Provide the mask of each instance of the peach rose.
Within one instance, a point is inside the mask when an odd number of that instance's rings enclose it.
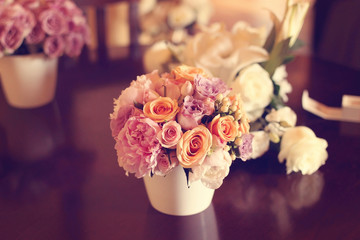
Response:
[[[209,77],[202,69],[185,65],[180,65],[172,70],[171,72],[174,77],[174,80],[178,83],[184,84],[187,81],[194,82],[194,79],[196,75],[201,75],[205,77]]]
[[[149,118],[158,123],[167,121],[174,120],[176,115],[179,110],[179,109],[177,101],[172,99],[168,97],[160,97],[146,103],[143,109],[144,115]]]
[[[200,125],[186,132],[185,132],[179,142],[178,142],[176,151],[177,157],[181,166],[185,168],[190,168],[201,165],[210,150],[212,143],[212,136],[209,130],[203,125]]]
[[[221,117],[219,113],[211,122],[209,128],[211,133],[217,136],[223,141],[229,142],[230,141],[234,141],[238,134],[238,130],[235,121],[234,117],[230,115],[229,115]]]

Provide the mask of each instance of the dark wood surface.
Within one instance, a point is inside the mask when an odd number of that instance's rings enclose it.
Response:
[[[289,80],[293,86],[289,104],[298,113],[298,125],[305,125],[312,128],[318,136],[327,139],[329,157],[325,166],[313,175],[305,176],[294,174],[286,175],[284,165],[278,163],[276,152],[271,151],[261,158],[243,163],[239,161],[234,162],[229,175],[220,189],[216,190],[212,204],[207,210],[194,216],[182,217],[167,216],[152,209],[146,196],[143,181],[132,176],[126,177],[124,171],[117,164],[114,144],[109,127],[109,115],[112,111],[112,100],[138,75],[144,73],[141,64],[132,60],[110,62],[101,65],[77,62],[67,59],[60,60],[56,98],[51,104],[33,110],[22,110],[9,107],[0,88],[0,240],[47,240],[74,239],[78,240],[137,239],[299,239],[360,239],[360,157],[360,124],[323,120],[303,110],[300,99],[303,90],[308,89],[311,97],[328,105],[340,106],[342,94],[360,95],[359,72],[310,57],[298,57],[288,65]]]

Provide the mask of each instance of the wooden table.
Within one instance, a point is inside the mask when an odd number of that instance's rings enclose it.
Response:
[[[311,97],[328,105],[340,106],[342,94],[360,95],[359,72],[307,56],[297,58],[288,65],[289,80],[293,86],[289,104],[298,113],[298,125],[305,125],[312,128],[318,136],[327,139],[329,157],[325,166],[313,175],[305,176],[294,174],[286,175],[285,166],[277,162],[276,152],[271,151],[261,158],[246,162],[237,161],[232,165],[230,174],[220,189],[216,190],[212,205],[205,211],[194,216],[182,217],[167,216],[156,211],[149,204],[142,180],[125,176],[123,169],[119,168],[109,127],[109,115],[112,111],[112,100],[138,75],[144,73],[141,64],[131,61],[109,62],[105,65],[92,65],[65,59],[60,62],[56,100],[48,105],[37,109],[21,110],[8,106],[0,90],[0,240],[41,240],[74,239],[78,240],[137,239],[307,239],[360,239],[360,132],[360,124],[323,120],[301,109],[301,94],[304,89],[308,89]]]

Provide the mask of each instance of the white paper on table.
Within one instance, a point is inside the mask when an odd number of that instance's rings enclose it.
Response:
[[[330,107],[319,102],[309,97],[309,94],[307,90],[304,90],[302,97],[302,105],[304,109],[318,116],[328,120],[346,121],[351,122],[360,122],[360,97],[358,96],[347,95],[343,95],[342,100],[342,107],[340,108],[334,107]]]

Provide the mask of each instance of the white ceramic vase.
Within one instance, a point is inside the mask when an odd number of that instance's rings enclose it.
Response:
[[[214,189],[210,189],[204,186],[200,181],[194,182],[188,187],[185,173],[182,167],[178,166],[165,176],[159,176],[155,175],[152,177],[148,176],[144,177],[144,182],[148,197],[152,206],[159,211],[166,214],[178,216],[185,216],[200,213],[210,206],[214,193]]]
[[[36,108],[47,104],[53,100],[55,93],[57,78],[57,74],[58,58],[49,58],[42,54],[31,54],[29,55],[17,55],[7,56],[0,58],[0,71],[2,87],[7,101],[11,106],[19,108]]]

